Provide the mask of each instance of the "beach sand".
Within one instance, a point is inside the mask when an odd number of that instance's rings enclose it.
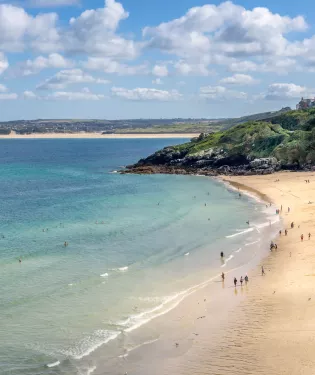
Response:
[[[10,135],[0,135],[0,139],[153,139],[182,138],[186,138],[190,139],[194,137],[198,137],[200,133],[180,133],[148,134],[112,134],[90,133],[45,133],[41,134],[39,133],[27,135],[19,135],[12,131]]]
[[[155,319],[154,324],[158,341],[133,352],[116,365],[117,373],[198,375],[215,374],[219,375],[252,374],[276,375],[315,374],[315,334],[315,225],[315,202],[309,205],[309,201],[315,200],[315,173],[300,173],[287,172],[263,176],[228,177],[224,179],[236,186],[271,202],[275,210],[282,207],[283,235],[276,239],[278,250],[271,252],[266,248],[266,256],[260,264],[253,262],[249,276],[249,285],[235,289],[232,284],[234,274],[239,278],[248,268],[234,270],[227,275],[225,288],[219,280],[189,296],[176,308],[163,317]],[[266,272],[265,276],[261,276],[261,264]],[[293,230],[289,227],[292,221],[296,224]],[[288,228],[288,235],[284,236],[284,228]],[[304,242],[299,238],[304,233]],[[310,180],[309,184],[305,182],[306,178]],[[309,232],[313,235],[308,239]]]

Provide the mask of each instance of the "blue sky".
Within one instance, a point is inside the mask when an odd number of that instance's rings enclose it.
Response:
[[[294,107],[301,96],[312,98],[315,94],[314,76],[315,72],[315,4],[310,0],[304,2],[240,0],[236,2],[179,0],[38,0],[10,1],[0,0],[0,121],[19,119],[50,118],[136,118],[205,117],[210,118],[240,116],[247,114],[278,109],[284,106]]]

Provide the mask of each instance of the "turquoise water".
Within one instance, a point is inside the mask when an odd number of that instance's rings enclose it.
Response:
[[[260,234],[260,230],[248,229],[247,220],[263,228],[270,213],[264,210],[265,206],[245,197],[238,199],[238,193],[229,191],[219,183],[203,177],[155,175],[151,176],[121,175],[111,172],[171,143],[177,143],[182,140],[6,140],[0,141],[0,332],[0,373],[13,375],[72,374],[90,374],[87,366],[89,355],[101,346],[109,348],[122,333],[126,335],[176,305],[190,288],[205,281],[223,267],[234,266],[251,258],[251,240],[254,244]],[[223,249],[226,256],[226,264],[221,263],[219,255]],[[247,251],[238,251],[248,241]]]

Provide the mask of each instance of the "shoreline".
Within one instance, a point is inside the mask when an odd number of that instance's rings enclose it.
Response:
[[[39,133],[24,135],[20,135],[13,132],[8,135],[0,135],[0,139],[168,139],[185,138],[190,139],[199,136],[199,133],[164,133],[158,134],[156,133],[152,134],[148,133],[130,134],[112,134],[90,133]]]
[[[232,340],[235,345],[241,340],[241,349],[232,351],[228,355],[235,364],[235,373],[242,371],[250,374],[254,373],[265,374],[314,374],[315,362],[312,353],[315,346],[311,328],[315,325],[315,302],[312,276],[315,276],[315,258],[313,249],[312,231],[315,221],[312,217],[315,212],[315,206],[311,199],[314,195],[315,190],[312,186],[314,172],[297,172],[293,175],[289,172],[279,172],[273,175],[259,176],[232,176],[228,179],[222,179],[240,190],[247,191],[276,204],[278,208],[283,207],[281,214],[283,225],[288,231],[288,236],[277,235],[278,250],[269,253],[261,263],[266,271],[266,277],[258,277],[258,283],[253,284],[246,299],[235,310],[235,321],[230,323],[230,328]],[[223,337],[221,350],[226,350],[226,341]],[[240,320],[246,316],[246,331]],[[292,230],[290,225],[292,221],[296,224]],[[260,271],[257,266],[256,277],[260,275]],[[300,234],[304,234],[304,242],[300,238]],[[304,183],[308,178],[312,183]],[[312,234],[308,240],[308,233]]]
[[[260,251],[244,264],[228,270],[225,272],[229,280],[223,294],[217,291],[217,283],[221,284],[221,280],[220,275],[223,269],[219,267],[217,275],[199,285],[191,287],[194,291],[190,293],[173,308],[169,311],[162,313],[163,317],[156,316],[148,325],[144,324],[138,331],[131,335],[131,341],[139,334],[148,334],[154,326],[156,332],[163,332],[159,339],[155,339],[150,344],[151,337],[148,337],[148,342],[140,345],[131,351],[127,351],[127,358],[125,353],[118,358],[123,358],[123,362],[116,364],[121,366],[120,370],[125,373],[130,371],[140,375],[145,374],[147,369],[146,365],[151,367],[151,362],[157,361],[156,366],[156,371],[151,374],[160,373],[160,358],[156,358],[154,354],[152,359],[152,353],[165,353],[167,357],[162,360],[169,363],[168,373],[181,374],[182,361],[186,359],[181,354],[185,354],[186,350],[194,352],[196,348],[191,343],[192,338],[182,337],[183,331],[177,338],[178,332],[176,327],[180,319],[181,330],[183,328],[186,335],[191,336],[191,331],[199,332],[200,328],[195,328],[201,323],[202,327],[202,331],[207,332],[209,328],[206,321],[199,321],[202,311],[197,312],[193,307],[198,305],[210,297],[210,300],[215,301],[225,310],[225,321],[221,320],[222,327],[231,321],[226,314],[231,309],[237,308],[242,299],[247,297],[242,296],[238,299],[228,302],[229,307],[227,307],[225,298],[229,298],[230,293],[234,294],[232,285],[232,281],[235,273],[244,275],[248,272],[251,281],[251,279],[262,259],[265,259],[269,251],[268,247],[269,243],[266,237],[261,240]],[[270,199],[255,189],[246,189],[244,184],[241,190],[251,200],[255,200],[262,204],[269,203]],[[168,341],[170,338],[172,342],[180,341],[184,348],[185,353],[181,353],[179,357],[173,347],[166,351],[165,347],[169,346]],[[228,181],[217,178],[213,178],[221,184],[223,188],[230,190],[241,184],[227,184]],[[210,301],[206,306],[207,315],[220,314]],[[217,331],[216,322],[210,322],[210,332],[208,332],[208,338],[213,334],[220,335]],[[179,365],[179,372],[175,371],[172,357],[176,356],[176,369]],[[270,238],[275,238],[269,229],[269,224],[266,231],[270,234]],[[191,316],[195,322],[189,322]],[[253,245],[244,243],[244,250],[247,245]],[[191,329],[187,328],[192,324]],[[166,323],[165,320],[172,323]],[[139,361],[140,356],[142,361]]]
[[[315,203],[308,204],[315,195],[315,189],[312,185],[315,174],[304,172],[279,172],[275,174],[259,176],[235,176],[228,179],[217,178],[222,182],[229,183],[232,187],[269,202],[274,202],[275,209],[284,206],[281,214],[283,229],[287,228],[289,236],[277,236],[278,251],[270,252],[268,247],[265,253],[249,272],[250,281],[244,291],[230,286],[218,297],[220,302],[226,304],[224,309],[219,311],[216,299],[207,311],[208,301],[204,311],[213,316],[219,317],[219,321],[205,320],[198,321],[198,315],[202,313],[202,302],[214,286],[210,285],[188,297],[177,307],[168,313],[168,318],[171,322],[168,335],[172,343],[176,340],[180,340],[180,349],[170,348],[168,341],[156,342],[129,354],[129,360],[139,361],[139,358],[147,363],[122,363],[120,369],[125,370],[134,370],[141,375],[147,372],[146,364],[150,367],[152,375],[161,373],[160,364],[162,359],[164,373],[171,373],[180,375],[214,373],[226,375],[238,373],[272,375],[313,374],[315,369],[313,327],[315,328],[315,287],[313,282],[315,275],[315,263],[314,242],[312,238],[308,239],[308,234],[314,227]],[[191,332],[198,332],[196,337],[175,336],[176,327],[184,332],[188,330],[186,323],[180,321],[183,314],[188,315],[192,319],[188,326]],[[156,370],[152,369],[152,363],[146,360],[160,350],[162,354],[157,359]],[[265,267],[266,276],[261,275],[261,264]],[[293,220],[296,226],[291,230],[290,224]],[[304,183],[306,179],[311,179],[311,184]],[[305,241],[299,240],[303,232]],[[155,324],[160,322],[158,317]],[[289,213],[287,207],[291,209]]]

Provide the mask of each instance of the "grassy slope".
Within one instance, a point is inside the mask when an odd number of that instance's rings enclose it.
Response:
[[[199,141],[194,141],[175,147],[179,150],[184,150],[191,154],[199,153],[214,148],[219,148],[225,150],[231,155],[250,155],[254,157],[267,157],[274,156],[284,164],[294,164],[315,163],[315,110],[296,111],[291,111],[275,117],[263,122],[256,121],[248,122],[235,126],[227,130],[211,134],[204,139]]]

